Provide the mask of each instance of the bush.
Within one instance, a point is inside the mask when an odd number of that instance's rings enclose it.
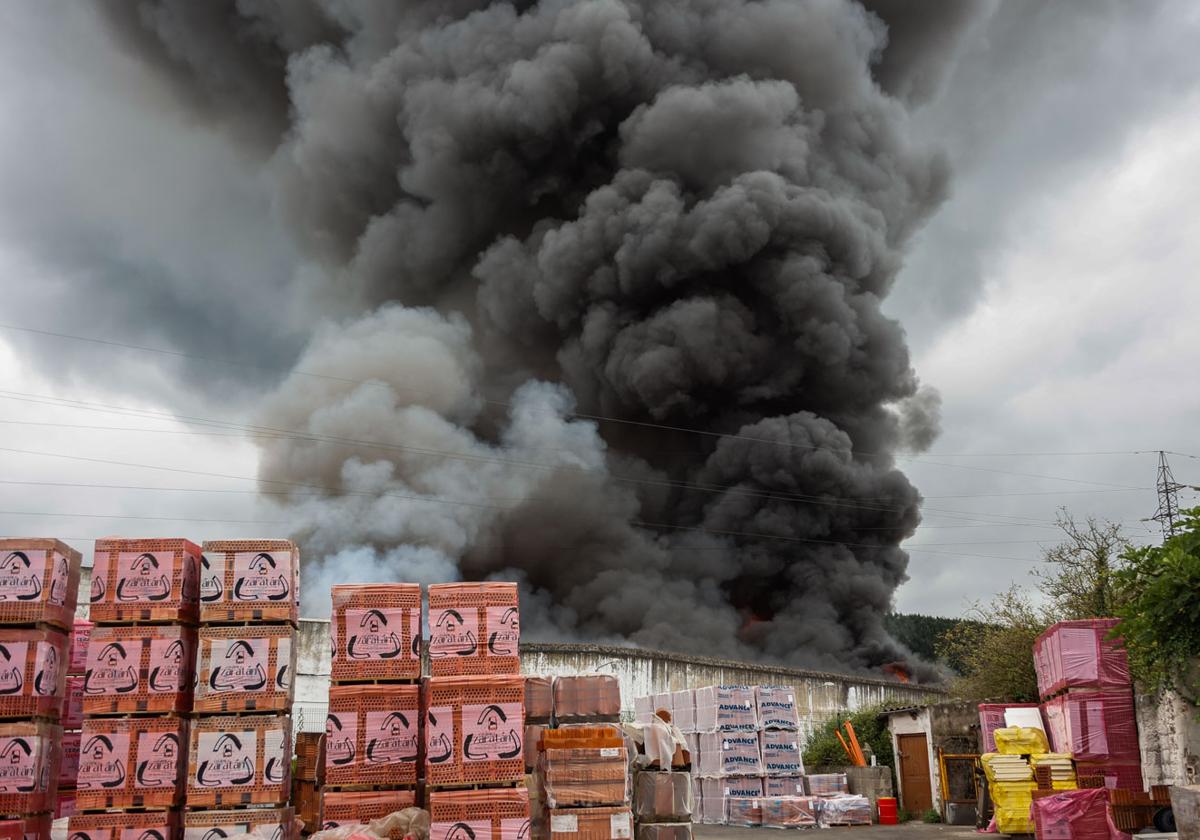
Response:
[[[876,706],[852,713],[848,717],[844,715],[832,718],[814,732],[805,747],[803,756],[806,767],[837,765],[845,766],[851,763],[836,735],[840,725],[849,718],[864,752],[870,749],[879,765],[894,768],[894,760],[891,738],[886,722],[878,717],[884,707]]]
[[[937,824],[942,822],[940,813],[935,809],[931,808],[923,815],[923,822],[927,824]]]

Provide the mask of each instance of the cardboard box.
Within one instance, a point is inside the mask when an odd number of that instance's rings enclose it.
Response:
[[[97,622],[170,621],[195,624],[198,614],[200,547],[185,539],[169,538],[165,539],[104,539],[96,541],[90,598],[90,619]]]
[[[300,557],[297,545],[289,540],[222,540],[203,542],[200,576],[200,621],[204,623],[257,621],[297,623],[299,616],[299,579]]]
[[[81,561],[80,553],[59,540],[40,538],[0,538],[0,624],[15,625],[50,624],[65,632],[71,632],[75,613]]]

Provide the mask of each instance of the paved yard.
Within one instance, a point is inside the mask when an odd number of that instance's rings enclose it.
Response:
[[[798,831],[821,831],[820,840],[965,840],[978,837],[975,828],[968,826],[952,826],[912,822],[901,825],[889,826],[834,827],[827,829],[798,829],[788,830],[695,824],[693,830],[696,840],[784,840]]]

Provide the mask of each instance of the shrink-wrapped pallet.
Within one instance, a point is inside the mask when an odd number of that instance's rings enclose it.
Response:
[[[513,675],[520,673],[519,650],[520,625],[518,591],[515,583],[489,582],[483,583],[432,584],[428,589],[430,633],[429,649],[431,674],[435,676],[486,675],[490,674]]]
[[[722,784],[724,780],[712,778],[699,778],[694,781],[697,795],[699,817],[697,821],[707,824],[723,824],[725,820],[725,796]]]
[[[148,625],[144,626],[100,626],[92,628],[83,685],[83,711],[85,715],[146,712],[190,712],[192,707],[196,632],[194,628],[178,625]]]
[[[205,714],[252,712],[266,713],[289,712],[293,704],[296,651],[296,630],[288,624],[270,625],[233,626],[202,626],[199,630],[196,655],[194,712]]]
[[[699,732],[736,731],[755,731],[759,728],[754,689],[747,686],[723,685],[705,687],[696,689],[696,727]]]
[[[432,791],[429,796],[430,828],[430,840],[528,840],[531,825],[529,792],[523,788],[467,791]]]
[[[1140,761],[1136,716],[1132,691],[1127,689],[1119,691],[1100,691],[1078,690],[1046,702],[1044,710],[1054,750],[1061,753],[1071,753],[1076,761],[1093,762],[1103,761],[1130,762]],[[998,744],[1003,729],[996,732]],[[1046,748],[1029,752],[1047,752]]]
[[[754,731],[701,733],[699,739],[700,761],[699,776],[761,776],[763,772],[758,733]]]
[[[626,807],[587,808],[570,810],[550,809],[550,837],[554,840],[631,840],[633,833],[633,822],[630,809]]]
[[[43,840],[51,837],[53,814],[42,814],[25,817],[0,817],[0,840]],[[92,840],[87,836],[80,838],[72,838],[72,840]]]
[[[831,796],[848,793],[848,785],[847,774],[811,774],[805,776],[807,791],[809,795],[818,796]]]
[[[336,682],[370,680],[388,680],[417,679],[421,673],[421,593],[419,584],[398,583],[394,584],[346,585],[332,587],[331,644],[331,681]]]
[[[54,812],[54,819],[59,819],[68,818],[78,813],[76,798],[74,789],[62,789],[61,786],[57,794]],[[5,836],[0,832],[0,840]]]
[[[597,747],[557,748],[548,746],[541,754],[540,769],[546,805],[551,808],[570,808],[625,804],[629,802],[628,771],[628,756],[624,747]]]
[[[78,814],[71,817],[68,823],[68,835],[71,840],[124,840],[128,838],[173,838],[178,836],[180,825],[180,815],[178,811],[152,811],[140,813],[120,813]]]
[[[788,686],[756,686],[755,691],[755,700],[759,726],[763,729],[798,730],[799,724],[794,688]]]
[[[684,733],[685,747],[690,757],[690,762],[689,773],[696,778],[699,774],[701,760],[699,743],[701,736],[697,733]]]
[[[74,788],[78,775],[82,742],[82,731],[77,731],[63,733],[61,744],[61,754],[59,768],[59,788]]]
[[[194,624],[198,616],[200,547],[189,540],[169,538],[165,539],[104,539],[96,541],[90,593],[90,619],[96,622],[170,621]]]
[[[692,821],[674,823],[637,823],[637,840],[693,840]]]
[[[696,719],[696,693],[692,688],[674,692],[671,696],[671,705],[672,721],[682,733],[695,733],[697,724]]]
[[[554,717],[563,723],[619,719],[621,709],[620,688],[616,677],[609,675],[557,676],[553,682]]]
[[[789,730],[764,730],[759,734],[763,773],[769,776],[801,776],[805,772],[797,733]]]
[[[531,724],[527,723],[524,730],[524,745],[525,767],[527,773],[532,773],[537,767],[541,749],[541,739],[544,733],[549,727],[543,724]]]
[[[246,805],[284,805],[290,794],[292,745],[291,717],[283,716],[216,716],[198,719],[192,723],[188,766],[187,803],[189,808],[210,808]]]
[[[1049,745],[1045,734],[1042,730],[1030,727],[1005,727],[996,730],[993,734],[996,745],[996,752],[1002,755],[1026,755],[1034,753],[1044,753],[1049,751]]]
[[[0,765],[4,768],[0,776],[0,814],[32,814],[52,810],[57,789],[58,777],[60,771],[62,730],[59,726],[38,721],[0,723]]]
[[[258,834],[266,840],[291,840],[295,811],[290,807],[273,808],[193,811],[185,813],[183,817],[183,840],[213,840],[244,834]]]
[[[0,718],[21,718],[44,717],[57,719],[62,715],[65,693],[67,654],[67,634],[48,628],[25,629],[0,626]]]
[[[66,676],[65,697],[63,707],[63,712],[60,722],[64,729],[71,730],[81,729],[83,720],[84,677],[80,675]]]
[[[77,803],[80,810],[174,807],[181,804],[183,796],[182,780],[186,767],[188,721],[177,717],[133,717],[110,719],[93,718],[86,720],[82,731],[79,770],[77,777]]]
[[[774,828],[787,828],[810,827],[816,825],[819,814],[820,801],[817,797],[799,796],[775,796],[767,795],[762,800],[762,826]]]
[[[654,704],[654,697],[650,695],[635,697],[634,703],[635,715],[635,723],[644,724],[650,723],[653,718],[656,710]]]
[[[1037,837],[1055,840],[1101,840],[1109,837],[1108,816],[1108,794],[1103,788],[1062,792],[1033,799],[1031,805],[1034,828]]]
[[[80,553],[59,540],[39,538],[0,538],[0,624],[16,625],[49,624],[64,632],[71,632],[75,613],[81,561]]]
[[[871,802],[866,796],[847,794],[840,794],[835,796],[826,797],[821,800],[818,818],[818,823],[823,826],[842,825],[871,825]]]
[[[732,796],[726,798],[726,820],[729,825],[744,826],[758,826],[762,824],[762,797],[748,797]]]
[[[89,643],[93,623],[85,619],[75,619],[70,632],[69,659],[68,675],[84,675],[86,668]]]
[[[633,778],[633,812],[637,822],[673,822],[690,821],[696,813],[694,782],[690,774],[677,772],[639,772]]]
[[[766,776],[763,780],[764,795],[768,797],[802,797],[807,795],[803,776]]]
[[[414,784],[417,780],[420,709],[418,685],[382,685],[331,685],[325,742],[325,784],[333,786],[355,785]]]
[[[1001,781],[989,783],[989,791],[992,797],[997,827],[1001,834],[1032,834],[1033,826],[1030,817],[1030,810],[1036,783],[1021,781]]]
[[[414,789],[358,791],[339,791],[325,789],[322,793],[322,829],[330,829],[367,823],[413,806],[416,804]],[[401,840],[405,834],[392,835],[397,840]]]
[[[554,701],[553,678],[544,676],[525,676],[525,718],[527,723],[550,724],[554,714]]]
[[[468,677],[434,677],[429,682],[425,729],[426,733],[425,776],[430,784],[519,781],[524,776],[524,759],[523,678],[518,676],[493,676],[488,678]]]
[[[1099,783],[1103,788],[1139,791],[1145,790],[1140,761],[1121,761],[1087,762],[1076,762],[1076,774],[1079,781],[1089,780],[1089,784]]]
[[[980,734],[984,753],[997,752],[994,735],[995,730],[1006,727],[1005,713],[1007,709],[1020,709],[1039,708],[1039,704],[1033,703],[982,703],[978,705],[980,724]]]
[[[299,614],[299,550],[293,542],[286,540],[224,540],[203,542],[200,576],[200,621],[205,623],[216,622],[297,622]]]
[[[1050,627],[1034,643],[1034,660],[1039,689],[1042,696],[1047,697],[1069,688],[1117,689],[1130,688],[1132,684],[1127,655],[1123,642],[1118,638],[1110,638],[1120,621],[1112,618],[1061,622]]]

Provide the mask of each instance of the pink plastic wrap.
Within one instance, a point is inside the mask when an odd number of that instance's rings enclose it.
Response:
[[[1018,703],[996,704],[983,703],[978,706],[980,721],[980,730],[983,749],[983,753],[996,752],[996,748],[994,734],[995,730],[1006,727],[1005,716],[1005,710],[1012,708],[1039,708],[1037,703]]]
[[[789,776],[785,777],[779,776],[767,776],[763,781],[764,794],[768,797],[797,797],[806,795],[805,783],[803,777]]]
[[[66,695],[61,722],[64,729],[75,730],[82,728],[83,716],[84,676],[72,676],[66,677]]]
[[[1111,640],[1106,637],[1119,623],[1117,619],[1094,619],[1083,621],[1061,622],[1047,629],[1035,642],[1034,657],[1040,692],[1045,697],[1067,688],[1125,688],[1132,685],[1126,652],[1121,640]]]
[[[59,786],[73,788],[76,784],[79,768],[82,732],[75,731],[63,733],[59,781]]]
[[[1063,792],[1033,800],[1032,815],[1038,840],[1109,840],[1108,809],[1107,792],[1102,789],[1083,789]]]
[[[696,729],[701,732],[732,731],[755,731],[759,728],[754,688],[746,686],[711,686],[696,689]]]
[[[69,657],[69,668],[68,673],[72,675],[80,675],[84,674],[86,667],[90,634],[93,626],[93,622],[83,619],[75,619],[72,630]]]
[[[797,732],[782,730],[765,730],[760,733],[760,752],[764,774],[778,776],[801,776],[805,772]]]
[[[696,692],[692,689],[687,689],[675,692],[671,696],[671,704],[672,722],[684,733],[691,733],[696,731]]]
[[[701,733],[699,740],[700,764],[698,775],[708,777],[733,776],[762,776],[762,764],[758,736],[757,732],[719,732],[717,733]]]
[[[1077,761],[1136,761],[1140,759],[1134,703],[1132,691],[1076,691],[1050,700],[1042,707],[1054,751],[1072,754]]]
[[[758,686],[755,690],[755,695],[759,726],[766,730],[772,729],[795,730],[799,728],[799,722],[795,699],[794,687],[787,686]]]
[[[1076,774],[1078,779],[1085,779],[1091,777],[1097,777],[1101,778],[1106,789],[1118,789],[1134,791],[1145,791],[1140,761],[1130,761],[1128,762],[1110,762],[1096,763],[1080,762],[1076,764]]]

